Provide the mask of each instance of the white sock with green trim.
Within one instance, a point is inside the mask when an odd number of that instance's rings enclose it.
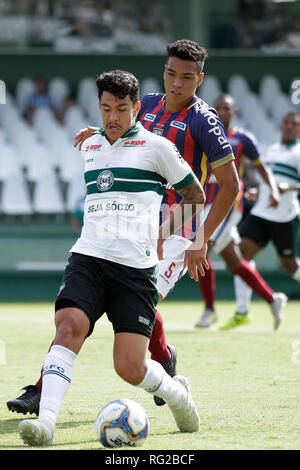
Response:
[[[43,370],[42,390],[39,411],[39,420],[46,419],[55,428],[57,418],[60,411],[61,405],[64,397],[69,388],[71,381],[73,365],[76,358],[76,354],[70,350],[60,345],[53,345],[50,350],[45,359]]]
[[[178,382],[168,375],[160,363],[150,359],[147,359],[147,370],[144,378],[141,383],[136,386],[142,388],[149,393],[157,396],[164,399],[169,406],[173,406],[177,404],[186,392],[185,388]]]

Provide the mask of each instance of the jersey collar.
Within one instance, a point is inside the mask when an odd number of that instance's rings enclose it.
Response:
[[[175,114],[180,113],[183,109],[187,109],[188,110],[194,106],[198,103],[202,101],[201,100],[199,97],[195,96],[194,96],[186,106],[180,110],[176,112],[169,114]],[[164,94],[161,99],[161,102],[163,102],[163,107],[165,111],[166,99],[166,94]]]

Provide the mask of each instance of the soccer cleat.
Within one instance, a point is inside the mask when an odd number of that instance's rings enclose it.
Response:
[[[52,445],[54,436],[54,430],[50,424],[47,420],[41,420],[27,419],[22,421],[21,421],[18,428],[20,436],[24,443],[30,446],[47,446]]]
[[[13,400],[8,401],[7,404],[8,409],[11,411],[24,414],[29,413],[31,414],[34,413],[38,416],[39,412],[39,405],[41,394],[41,392],[36,385],[28,385],[23,388],[25,391],[21,396]]]
[[[211,309],[205,309],[205,310],[202,315],[198,322],[195,325],[195,327],[203,328],[208,327],[213,323],[217,321],[217,316],[215,312]]]
[[[273,298],[274,300],[270,304],[271,311],[274,318],[274,330],[277,330],[283,320],[282,308],[287,305],[287,296],[283,293],[278,292],[280,293],[274,293]]]
[[[247,324],[251,322],[251,317],[246,312],[245,314],[235,313],[224,325],[219,328],[219,330],[227,330],[240,326]]]
[[[172,412],[178,427],[181,432],[195,432],[199,430],[200,424],[200,419],[199,414],[191,396],[191,388],[188,381],[185,377],[181,375],[176,375],[173,379],[180,383],[184,387],[186,392],[180,400],[176,406],[169,406]]]
[[[173,378],[176,374],[177,353],[176,349],[173,345],[167,344],[167,346],[171,354],[171,360],[163,364],[162,365],[166,372]],[[154,401],[157,406],[163,406],[166,402],[161,398],[157,396],[154,396]]]

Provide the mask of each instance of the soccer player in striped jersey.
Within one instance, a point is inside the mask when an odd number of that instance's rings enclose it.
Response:
[[[165,94],[151,94],[143,97],[138,118],[143,126],[152,133],[160,135],[170,140],[175,144],[185,160],[192,165],[192,169],[204,188],[212,167],[219,185],[219,191],[205,221],[203,237],[207,238],[207,233],[212,234],[215,229],[222,221],[229,211],[238,193],[239,187],[238,178],[231,147],[226,138],[222,124],[215,110],[194,94],[204,78],[203,68],[207,55],[206,50],[197,43],[187,40],[178,40],[168,46],[168,55],[164,73]],[[187,269],[191,277],[198,282],[198,272],[195,265],[191,259],[191,239],[195,234],[195,220],[191,227],[185,227],[184,231],[173,235],[164,242],[164,259],[160,260],[157,281],[157,286],[160,293],[160,299],[164,298]],[[176,349],[166,343],[161,315],[156,311],[156,319],[151,338],[149,349],[154,360],[161,363],[172,377],[176,372]],[[162,207],[168,212],[181,200],[181,196],[175,193],[174,189],[168,189],[164,197]],[[92,134],[96,129],[89,128],[78,134],[74,146]],[[18,406],[23,399],[7,402],[10,409],[18,411]],[[207,246],[203,246],[200,251],[205,258]],[[35,386],[39,389],[41,385],[41,378]],[[163,404],[159,397],[155,402],[159,404]],[[204,276],[204,269],[199,273]],[[26,411],[26,406],[19,409]]]
[[[274,320],[274,328],[278,329],[281,319],[281,307],[287,302],[284,293],[276,293],[272,290],[255,269],[255,265],[249,266],[248,262],[243,258],[238,245],[240,241],[237,226],[242,217],[243,207],[243,178],[245,159],[252,163],[269,189],[269,203],[272,211],[278,205],[279,195],[275,179],[262,160],[254,136],[242,129],[231,127],[231,121],[237,111],[233,97],[227,94],[218,97],[214,104],[222,122],[228,139],[233,149],[235,157],[235,163],[240,179],[240,194],[230,212],[212,236],[213,248],[225,261],[227,269],[235,275],[236,296],[237,302],[235,315],[220,329],[227,329],[248,323],[250,319],[247,308],[247,302],[243,302],[239,293],[239,278],[243,280],[254,292],[269,304]],[[215,277],[212,266],[206,276],[199,278],[199,285],[206,304],[205,311],[195,326],[202,327],[209,327],[217,318],[214,306]],[[213,174],[206,188],[206,206],[208,211],[218,192],[218,185]]]
[[[110,72],[104,72],[96,81],[103,127],[83,145],[84,174],[87,190],[84,209],[84,223],[80,236],[70,250],[71,254],[63,276],[63,281],[55,302],[55,318],[56,334],[54,343],[45,359],[43,369],[43,380],[38,419],[25,419],[19,423],[19,433],[25,444],[36,446],[52,445],[57,421],[64,397],[70,386],[75,361],[86,338],[91,335],[97,320],[105,313],[112,324],[114,332],[113,350],[114,370],[124,381],[149,393],[161,397],[168,405],[181,432],[194,432],[199,429],[200,421],[198,412],[192,398],[188,380],[182,376],[171,377],[158,362],[147,358],[147,351],[155,316],[155,307],[158,297],[156,285],[156,268],[158,261],[158,245],[162,246],[166,236],[182,226],[182,217],[176,219],[175,212],[187,205],[192,205],[192,214],[205,203],[204,191],[188,163],[181,158],[175,144],[146,130],[136,119],[140,107],[138,79],[129,72],[115,70]],[[180,204],[159,228],[159,214],[163,194],[167,181],[183,196]],[[188,261],[190,270],[201,269],[205,260],[199,247],[193,243]],[[203,244],[208,243],[204,235]]]

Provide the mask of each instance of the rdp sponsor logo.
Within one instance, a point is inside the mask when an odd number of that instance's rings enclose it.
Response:
[[[146,140],[138,140],[136,141],[126,141],[123,146],[124,147],[134,147],[138,146],[143,145],[146,143]]]
[[[88,145],[85,150],[88,151],[96,151],[100,150],[100,149],[102,146],[102,144],[98,144],[100,145]]]
[[[293,81],[291,85],[291,89],[294,90],[291,94],[291,99],[292,103],[296,105],[300,104],[300,79],[297,79]]]
[[[2,80],[0,80],[0,104],[6,104],[6,86],[4,81]]]

